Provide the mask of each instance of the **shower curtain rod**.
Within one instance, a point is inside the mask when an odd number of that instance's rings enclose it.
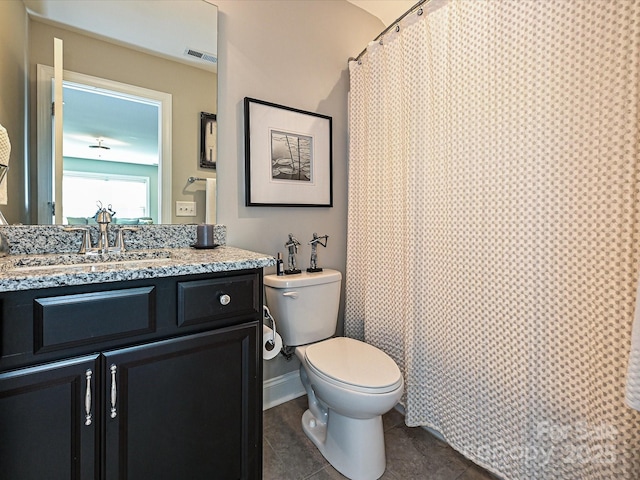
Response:
[[[424,4],[431,0],[420,0],[392,23],[379,34],[373,41],[374,42],[378,41],[382,37],[391,30],[394,26],[397,28],[400,21],[413,12],[418,9]],[[356,57],[349,57],[348,62],[353,61],[359,61],[366,52],[368,48],[364,48]]]

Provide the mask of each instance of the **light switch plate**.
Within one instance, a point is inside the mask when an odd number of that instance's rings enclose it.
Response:
[[[184,201],[176,201],[176,212],[175,214],[177,217],[196,216],[196,202]]]

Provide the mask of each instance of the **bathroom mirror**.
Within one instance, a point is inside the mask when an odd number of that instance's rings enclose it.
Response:
[[[53,38],[62,38],[64,46],[65,94],[64,114],[63,169],[69,171],[64,181],[58,181],[58,192],[70,184],[77,193],[82,183],[93,197],[99,184],[119,185],[119,189],[100,196],[113,195],[116,199],[90,198],[81,209],[55,222],[73,223],[93,214],[96,199],[110,204],[125,198],[129,210],[123,217],[153,219],[153,223],[192,223],[202,220],[196,217],[176,217],[172,207],[176,201],[194,201],[204,207],[204,184],[187,184],[188,177],[215,177],[215,170],[200,168],[200,113],[205,112],[215,114],[217,110],[217,7],[206,0],[129,0],[125,2],[118,0],[22,0],[29,15],[28,39],[30,154],[31,192],[26,200],[34,223],[52,223],[54,207],[55,170],[49,161],[52,142],[49,126],[37,112],[44,110],[47,118],[48,99],[41,94],[42,84],[52,80],[40,78],[42,66],[53,66]],[[117,84],[170,95],[170,127],[161,121],[141,129],[136,128],[141,122],[130,120],[135,116],[151,118],[146,100],[136,97],[130,102],[123,101],[129,94],[111,96],[111,86]],[[158,177],[154,180],[146,167],[154,164],[154,154]],[[155,154],[143,146],[151,141],[156,141]],[[96,84],[80,82],[78,78],[98,79]],[[129,104],[126,110],[118,110],[117,104]],[[146,210],[139,206],[147,196]],[[79,202],[84,197],[76,194]]]

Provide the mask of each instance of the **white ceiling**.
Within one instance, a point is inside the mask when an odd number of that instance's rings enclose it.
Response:
[[[386,28],[390,25],[419,1],[417,0],[346,0],[349,2],[361,8],[380,19]]]
[[[72,87],[64,87],[64,117],[63,156],[68,157],[153,165],[158,165],[160,153],[158,149],[159,133],[159,110],[157,105],[140,101],[133,101],[128,97],[101,94],[98,89],[92,88],[88,90],[77,89]],[[95,148],[96,144],[109,149]]]
[[[216,64],[185,55],[185,50],[188,48],[217,56],[217,8],[212,8],[213,0],[190,1],[176,0],[23,0],[30,16],[46,22],[61,25],[69,29],[78,30],[90,36],[107,39],[140,50],[166,57],[215,72]]]

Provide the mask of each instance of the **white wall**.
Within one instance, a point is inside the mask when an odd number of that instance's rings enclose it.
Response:
[[[357,55],[384,27],[380,20],[343,0],[254,1],[219,0],[219,56],[218,99],[219,139],[217,172],[218,176],[218,222],[227,225],[228,244],[274,255],[279,251],[285,253],[284,244],[290,231],[304,244],[298,257],[301,268],[309,266],[310,248],[306,243],[314,233],[329,235],[328,247],[318,249],[319,266],[345,271],[346,253],[347,181],[347,131],[348,57]],[[334,208],[276,207],[245,207],[243,100],[245,96],[332,116],[333,120],[333,168]],[[297,360],[287,362],[281,358],[264,363],[266,379],[297,369]]]

